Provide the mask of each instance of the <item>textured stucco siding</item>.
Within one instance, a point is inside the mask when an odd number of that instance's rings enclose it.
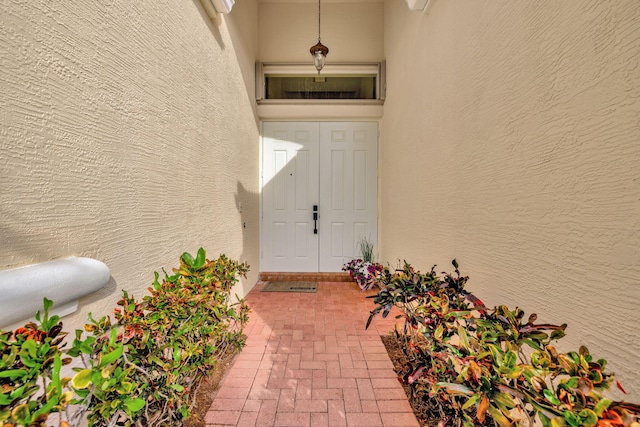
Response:
[[[403,2],[390,0],[385,3],[385,48],[388,76],[381,145],[381,237],[383,258],[390,263],[403,258],[425,270],[438,263],[438,271],[451,271],[450,261],[456,257],[464,274],[470,275],[470,289],[489,304],[504,304],[537,313],[541,322],[568,323],[568,336],[559,342],[564,351],[586,344],[594,355],[607,358],[629,393],[626,399],[640,401],[640,309],[640,9],[637,1],[495,1],[435,0],[428,14],[409,12]]]
[[[245,30],[249,43],[236,50],[228,32],[231,15],[212,23],[198,1],[174,2],[87,1],[77,0],[61,2],[8,0],[0,3],[0,269],[72,255],[94,257],[108,264],[113,278],[106,288],[82,301],[80,312],[65,320],[71,329],[82,324],[89,310],[96,315],[109,314],[124,288],[140,298],[153,280],[153,272],[175,267],[183,251],[195,253],[201,245],[212,259],[222,252],[253,265],[250,276],[235,289],[242,297],[256,283],[258,271],[258,190],[259,132],[243,76],[250,82],[252,70],[239,69],[242,63],[253,65],[255,42]],[[238,8],[235,28],[255,28],[255,2],[246,2]]]

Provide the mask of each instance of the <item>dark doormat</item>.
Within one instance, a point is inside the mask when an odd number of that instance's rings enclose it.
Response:
[[[269,281],[262,290],[262,292],[317,292],[317,282],[308,282],[286,281],[275,282]]]

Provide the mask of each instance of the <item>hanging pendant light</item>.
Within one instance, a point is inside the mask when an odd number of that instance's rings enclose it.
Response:
[[[329,51],[329,49],[321,43],[320,28],[320,16],[321,18],[320,0],[318,0],[318,43],[310,48],[310,52],[314,59],[314,64],[319,74],[324,66],[326,57]]]

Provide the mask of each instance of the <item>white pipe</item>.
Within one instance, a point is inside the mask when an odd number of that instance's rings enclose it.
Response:
[[[43,311],[43,298],[47,298],[53,301],[54,305],[50,314],[67,315],[77,310],[78,300],[82,297],[94,292],[107,284],[111,277],[109,269],[103,262],[91,258],[77,257],[70,257],[12,269],[0,271],[0,328],[15,324],[19,321],[26,320],[33,317],[37,311]]]

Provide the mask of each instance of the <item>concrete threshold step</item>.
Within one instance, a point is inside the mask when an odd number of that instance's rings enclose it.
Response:
[[[351,282],[351,279],[348,273],[344,272],[324,272],[320,273],[310,272],[260,272],[260,281],[306,281],[329,282]]]

